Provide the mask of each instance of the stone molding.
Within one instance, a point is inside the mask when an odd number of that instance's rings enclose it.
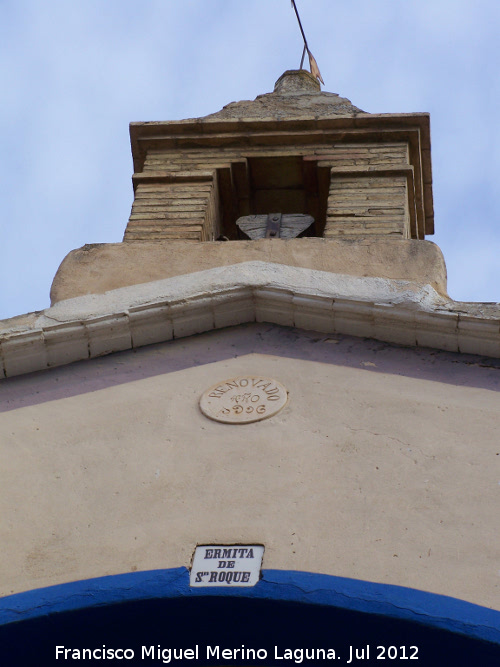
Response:
[[[223,328],[258,321],[334,334],[344,334],[375,339],[406,346],[422,346],[500,358],[500,308],[494,305],[481,309],[479,304],[471,304],[468,311],[460,304],[440,295],[429,285],[423,286],[408,281],[351,276],[257,261],[253,261],[203,271],[110,291],[100,295],[89,295],[61,301],[44,311],[0,322],[0,377],[10,377],[121,351]]]

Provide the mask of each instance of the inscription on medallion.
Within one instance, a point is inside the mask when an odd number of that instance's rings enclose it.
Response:
[[[289,398],[285,387],[275,380],[258,376],[242,376],[222,381],[205,391],[200,400],[201,411],[208,417],[219,422],[234,424],[241,424],[255,422],[273,416],[283,408]]]

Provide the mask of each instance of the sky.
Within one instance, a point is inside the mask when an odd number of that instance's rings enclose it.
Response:
[[[201,116],[217,111],[228,103],[273,91],[274,83],[285,70],[299,68],[303,41],[289,0],[125,0],[0,0],[0,319],[49,307],[51,282],[66,253],[87,243],[121,242],[132,204],[132,165],[128,128],[130,121],[171,120]],[[324,90],[341,94],[365,111],[375,113],[430,112],[436,235],[428,237],[442,248],[448,268],[448,292],[454,300],[500,302],[500,2],[496,0],[296,0],[307,37],[325,82]]]

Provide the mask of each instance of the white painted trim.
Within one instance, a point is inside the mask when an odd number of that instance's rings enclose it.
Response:
[[[500,307],[488,315],[459,312],[452,301],[441,296],[431,287],[405,281],[350,276],[263,262],[254,261],[216,268],[154,282],[114,290],[104,294],[79,297],[60,302],[44,311],[24,317],[19,325],[8,319],[0,329],[0,376],[9,377],[107,354],[248,322],[267,322],[327,333],[338,333],[371,338],[409,346],[417,345],[500,358]]]

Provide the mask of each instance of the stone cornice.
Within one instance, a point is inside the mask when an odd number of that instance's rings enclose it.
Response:
[[[407,281],[358,277],[255,261],[213,269],[130,287],[113,290],[101,295],[90,295],[61,301],[47,310],[0,323],[0,377],[9,377],[159,342],[250,322],[265,322],[328,333],[336,333],[371,338],[406,346],[421,346],[500,358],[500,309],[499,305],[458,304],[440,295],[432,288]]]

